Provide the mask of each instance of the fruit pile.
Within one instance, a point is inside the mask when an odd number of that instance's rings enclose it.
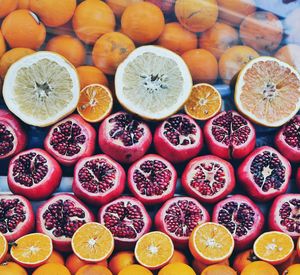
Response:
[[[284,20],[273,13],[258,8],[260,0],[105,0],[0,0],[0,81],[1,85],[0,112],[0,171],[7,179],[8,193],[0,192],[0,275],[71,275],[217,275],[300,275],[300,269],[300,48],[298,19],[300,15],[300,8],[292,11]],[[62,183],[64,176],[73,176],[70,188]],[[231,89],[230,96],[221,94],[219,87]],[[262,142],[257,138],[266,134],[272,138]],[[0,182],[0,189],[5,190],[6,182]]]

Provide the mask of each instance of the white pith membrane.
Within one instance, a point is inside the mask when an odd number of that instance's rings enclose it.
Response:
[[[272,57],[259,57],[249,62],[240,72],[236,83],[235,92],[235,101],[238,109],[245,115],[259,124],[271,127],[277,127],[282,125],[291,119],[300,109],[300,75],[298,71],[289,65]]]
[[[286,258],[291,254],[294,249],[294,243],[291,237],[288,235],[284,233],[276,231],[269,231],[271,232],[266,232],[260,235],[256,240],[254,244],[254,252],[257,257],[262,260],[270,263],[275,262],[282,260]],[[283,250],[286,253],[280,258],[278,258],[278,255],[282,254]],[[259,254],[257,250],[258,250],[259,248],[260,252],[264,253],[264,255]],[[290,249],[287,249],[287,244],[290,243]],[[276,234],[277,236],[270,237],[271,233],[272,235]],[[286,238],[283,241],[282,237]]]
[[[136,49],[120,64],[116,72],[115,79],[116,96],[121,104],[130,111],[148,119],[159,120],[169,116],[176,112],[185,102],[189,97],[192,87],[192,81],[190,73],[187,66],[181,58],[181,57],[168,50],[155,46],[144,46]]]
[[[6,75],[3,86],[3,97],[9,109],[17,116],[26,123],[32,125],[42,127],[50,125],[54,123],[75,110],[79,99],[79,94],[80,88],[78,77],[75,68],[67,61],[62,57],[57,54],[44,51],[27,56],[14,63],[9,69]]]

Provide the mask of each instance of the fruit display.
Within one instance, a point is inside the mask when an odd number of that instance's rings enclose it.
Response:
[[[300,275],[300,76],[299,1],[271,0],[0,0],[0,275],[264,275]]]

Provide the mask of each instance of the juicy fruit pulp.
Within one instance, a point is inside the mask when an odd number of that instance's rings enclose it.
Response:
[[[164,204],[157,213],[155,217],[155,225],[156,229],[165,233],[171,238],[175,246],[181,248],[186,248],[188,244],[189,237],[194,228],[198,225],[202,223],[207,222],[210,220],[209,214],[205,208],[196,200],[192,198],[186,197],[176,197],[168,200]]]
[[[167,199],[172,198],[175,192],[177,177],[177,173],[174,167],[166,160],[158,155],[150,154],[145,156],[131,165],[128,171],[128,185],[130,190],[133,194],[138,199],[145,204],[150,205],[161,203]]]
[[[159,126],[156,129],[154,136],[154,145],[156,150],[161,156],[165,158],[169,161],[173,163],[177,163],[185,161],[195,156],[199,153],[203,146],[203,137],[201,129],[198,125],[193,119],[188,116],[181,114],[177,114],[172,116],[165,121]]]
[[[202,202],[209,203],[214,203],[220,200],[225,197],[232,192],[235,186],[235,179],[233,166],[228,162],[218,157],[211,155],[207,155],[192,159],[188,164],[185,169],[182,175],[182,185],[185,191],[190,195],[194,197],[198,200]]]
[[[146,153],[150,146],[152,141],[152,135],[150,130],[146,123],[143,122],[129,113],[121,112],[117,112],[104,120],[99,129],[99,134],[98,139],[99,145],[102,151],[116,160],[123,163],[131,163],[139,159]]]
[[[249,154],[255,147],[256,139],[256,135],[254,127],[252,126],[250,122],[237,113],[233,111],[226,111],[228,112],[223,112],[217,115],[211,119],[205,124],[204,131],[205,138],[208,148],[211,153],[224,159],[239,159],[243,158]]]
[[[109,203],[101,208],[98,213],[98,218],[99,222],[107,227],[112,233],[114,237],[116,244],[116,248],[123,249],[131,249],[139,238],[150,230],[152,224],[151,219],[144,206],[141,202],[134,198],[124,196]]]
[[[287,159],[274,149],[268,146],[265,146],[258,148],[249,155],[242,163],[239,167],[237,173],[239,181],[243,184],[246,190],[250,196],[254,199],[258,201],[267,201],[283,193],[287,190],[289,181],[291,176],[291,168],[290,164]]]

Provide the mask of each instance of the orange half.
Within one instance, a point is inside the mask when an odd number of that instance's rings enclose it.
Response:
[[[94,123],[102,120],[109,115],[112,109],[113,105],[113,98],[110,90],[106,87],[102,85],[98,84],[92,84],[87,86],[81,90],[80,95],[79,101],[77,107],[78,112],[86,121]]]
[[[204,83],[200,83],[202,84],[197,84],[193,86],[191,94],[184,107],[187,114],[195,119],[200,120],[207,120],[214,116],[221,110],[222,104],[222,98],[218,90],[211,85]]]
[[[285,262],[291,255],[294,249],[294,242],[290,236],[282,232],[271,231],[261,234],[256,240],[254,244],[254,248],[253,249],[256,256],[260,259],[264,261],[268,262],[272,264],[279,264]]]
[[[114,249],[114,239],[112,233],[103,225],[99,223],[95,222],[89,222],[80,227],[74,234],[72,238],[72,242],[71,243],[73,251],[79,258],[87,262],[100,262],[107,259],[112,253]]]
[[[8,249],[8,245],[7,241],[5,237],[1,232],[0,235],[0,263],[2,263],[2,262],[5,258],[7,254]]]
[[[137,242],[135,248],[135,255],[136,259],[140,264],[149,269],[153,270],[158,269],[162,267],[168,263],[172,257],[174,252],[174,248],[173,243],[169,236],[162,232],[157,231],[153,231],[142,236]]]
[[[11,255],[14,260],[21,265],[25,267],[36,267],[46,262],[51,255],[53,251],[52,241],[50,237],[44,234],[38,233],[33,233],[24,236],[16,240],[14,244],[11,249]]]
[[[234,246],[234,240],[231,234],[227,228],[222,225],[212,222],[208,222],[200,225],[195,228],[192,233],[189,240],[189,247],[191,252],[195,259],[200,261],[205,264],[211,264],[220,262],[225,260],[229,258],[233,252]]]

